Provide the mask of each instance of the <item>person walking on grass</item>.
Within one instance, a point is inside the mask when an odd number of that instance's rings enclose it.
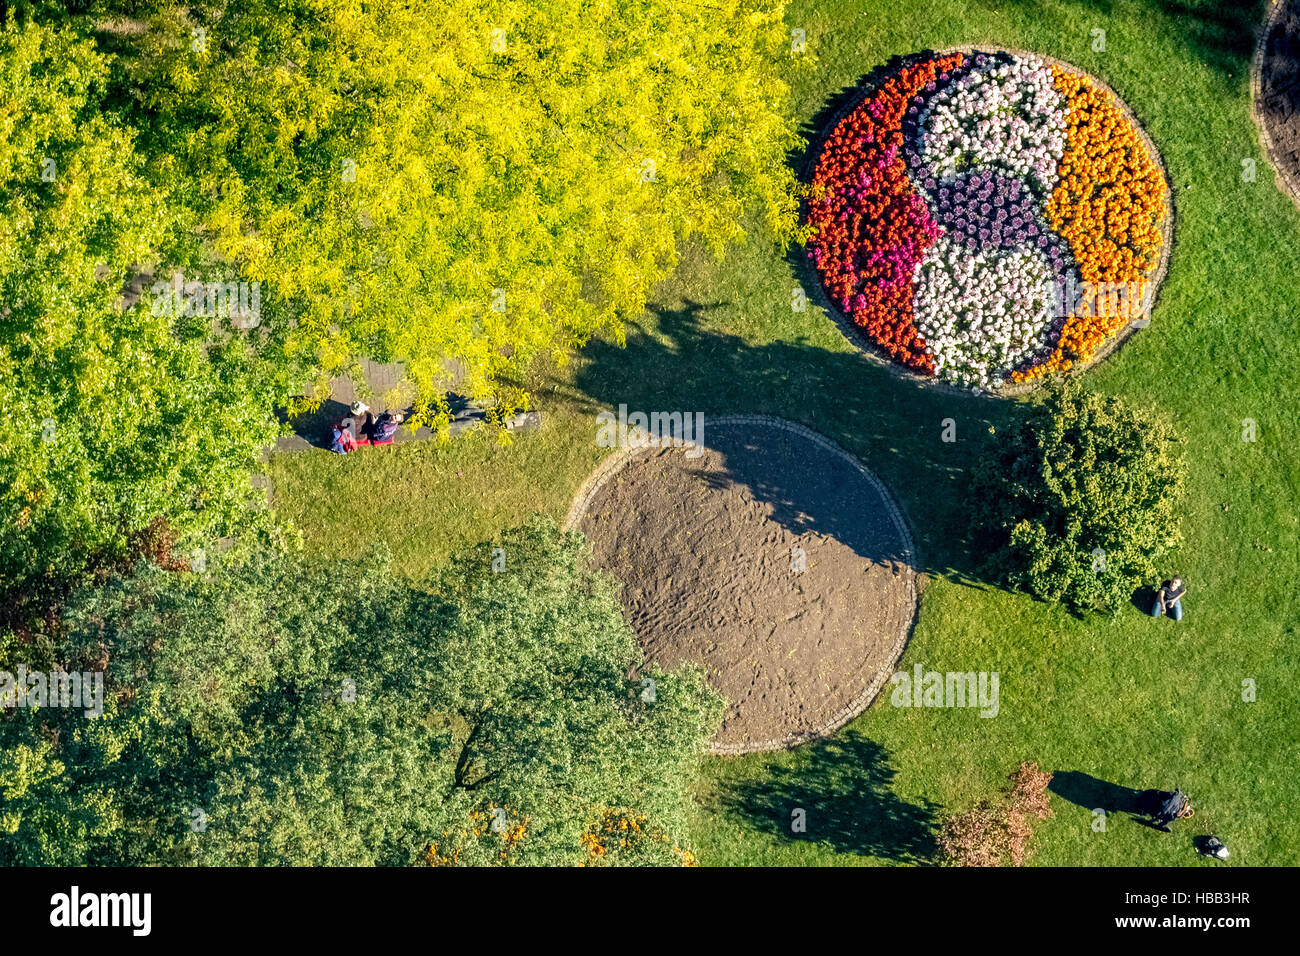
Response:
[[[1149,825],[1164,832],[1171,832],[1170,825],[1175,821],[1181,819],[1190,819],[1194,814],[1190,799],[1179,789],[1169,792],[1152,789],[1143,791],[1138,797],[1136,809],[1139,815],[1149,817]]]
[[[1181,603],[1181,597],[1185,594],[1187,589],[1180,578],[1175,577],[1162,583],[1156,595],[1152,610],[1152,616],[1159,617],[1166,614],[1175,621],[1181,621],[1183,614]]]

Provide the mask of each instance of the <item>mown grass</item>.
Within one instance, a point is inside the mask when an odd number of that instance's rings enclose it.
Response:
[[[1033,50],[1073,63],[1107,81],[1145,122],[1175,185],[1176,248],[1151,326],[1086,378],[1092,386],[1164,412],[1184,437],[1191,493],[1183,514],[1186,543],[1170,564],[1192,585],[1182,624],[1152,620],[1130,607],[1114,618],[1075,619],[1059,608],[987,585],[966,542],[965,489],[980,449],[1023,412],[1020,403],[935,394],[893,377],[859,355],[815,306],[800,314],[789,307],[797,274],[790,257],[756,239],[718,263],[691,249],[649,313],[630,326],[626,350],[596,342],[568,369],[538,376],[544,428],[502,449],[483,436],[459,439],[445,448],[411,444],[342,459],[318,452],[272,460],[277,507],[303,529],[309,546],[351,555],[385,540],[404,569],[417,576],[448,554],[538,510],[562,517],[582,479],[600,459],[593,414],[600,407],[766,412],[807,423],[859,455],[899,496],[914,526],[929,582],[903,668],[1000,672],[1001,708],[993,720],[969,710],[893,708],[885,698],[829,742],[787,753],[708,761],[691,834],[702,862],[715,865],[899,863],[925,859],[936,815],[993,794],[1020,760],[1036,760],[1066,784],[1090,777],[1131,788],[1182,786],[1195,800],[1198,815],[1171,837],[1112,814],[1105,832],[1094,831],[1089,795],[1054,799],[1055,816],[1041,827],[1037,863],[1064,865],[1196,864],[1191,835],[1214,831],[1232,847],[1232,865],[1287,864],[1300,853],[1297,674],[1300,461],[1297,423],[1300,212],[1278,190],[1249,114],[1249,56],[1264,6],[1171,2],[931,2],[892,0],[796,0],[786,22],[805,29],[816,63],[790,61],[798,115],[810,122],[836,94],[894,54],[968,43]],[[958,443],[940,442],[941,421],[956,419]],[[790,832],[793,809],[807,811],[806,833]],[[1258,423],[1257,441],[1242,441],[1243,419]],[[1255,182],[1242,181],[1243,159],[1259,164]],[[1255,703],[1241,700],[1246,679],[1258,687]],[[1105,52],[1094,51],[1097,28],[1105,31]]]

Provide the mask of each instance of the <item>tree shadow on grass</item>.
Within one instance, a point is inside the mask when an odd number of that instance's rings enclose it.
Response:
[[[707,445],[709,416],[758,412],[800,422],[855,454],[899,498],[916,538],[918,569],[943,574],[974,587],[997,587],[981,569],[985,556],[973,552],[968,538],[971,471],[991,437],[990,428],[1002,433],[1024,418],[1024,403],[935,390],[900,378],[855,351],[834,351],[802,341],[778,341],[756,344],[710,325],[712,311],[721,306],[687,300],[674,307],[658,307],[650,317],[628,324],[625,347],[597,340],[587,346],[572,379],[576,390],[565,396],[562,384],[552,395],[589,414],[626,404],[629,410],[704,412]],[[836,515],[799,505],[770,489],[775,517],[796,534],[811,530],[836,535]],[[943,441],[948,419],[957,440]],[[755,496],[766,497],[760,486]]]
[[[1221,0],[1202,0],[1198,2],[1183,0],[1166,0],[1161,6],[1166,17],[1177,22],[1180,29],[1174,33],[1182,40],[1189,54],[1223,72],[1241,76],[1248,69],[1253,56],[1257,33],[1266,15],[1268,4],[1262,0],[1234,0],[1226,3]]]
[[[716,797],[718,809],[746,818],[746,823],[785,842],[804,841],[825,844],[837,851],[911,864],[933,862],[938,806],[927,801],[911,804],[892,793],[895,772],[884,747],[852,730],[845,730],[832,739],[806,745],[788,754],[767,757],[767,764],[745,781],[722,785]],[[797,833],[791,825],[801,819],[807,826]]]
[[[1150,30],[1159,30],[1180,42],[1187,55],[1201,61],[1226,74],[1243,75],[1252,58],[1257,31],[1264,19],[1268,6],[1265,0],[1164,0],[1152,5]],[[1021,12],[1040,11],[1044,19],[1050,18],[1054,7],[1076,7],[1097,15],[1096,28],[1106,28],[1115,4],[1110,0],[979,0],[983,6],[1006,10],[1017,7]]]

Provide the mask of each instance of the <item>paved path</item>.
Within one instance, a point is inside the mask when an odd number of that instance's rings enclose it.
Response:
[[[329,449],[325,439],[332,424],[349,415],[351,403],[359,399],[365,402],[376,415],[387,407],[396,407],[409,413],[416,391],[405,377],[402,363],[378,363],[363,359],[362,368],[367,386],[365,398],[351,377],[334,378],[331,383],[331,396],[313,413],[297,416],[292,422],[295,434],[280,437],[266,453],[300,453],[314,448]],[[450,425],[451,435],[456,435],[486,420],[486,409],[454,393],[448,393],[453,419]],[[433,438],[433,432],[426,426],[413,431],[403,426],[396,433],[395,442],[421,441]],[[529,430],[540,425],[540,412],[528,412],[518,417],[510,430]],[[393,401],[393,405],[385,405],[386,400]]]

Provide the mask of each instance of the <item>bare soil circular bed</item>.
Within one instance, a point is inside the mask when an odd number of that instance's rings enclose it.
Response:
[[[1273,4],[1259,32],[1252,67],[1253,114],[1261,131],[1263,144],[1277,172],[1278,185],[1296,202],[1300,204],[1300,0],[1285,0]]]
[[[597,565],[624,584],[623,603],[649,660],[669,669],[689,660],[700,664],[730,705],[711,749],[718,754],[780,749],[833,732],[865,709],[891,675],[911,629],[917,602],[915,549],[904,518],[885,487],[852,456],[810,429],[762,415],[705,419],[704,447],[654,446],[617,452],[589,479],[576,498],[567,523],[588,535]]]

